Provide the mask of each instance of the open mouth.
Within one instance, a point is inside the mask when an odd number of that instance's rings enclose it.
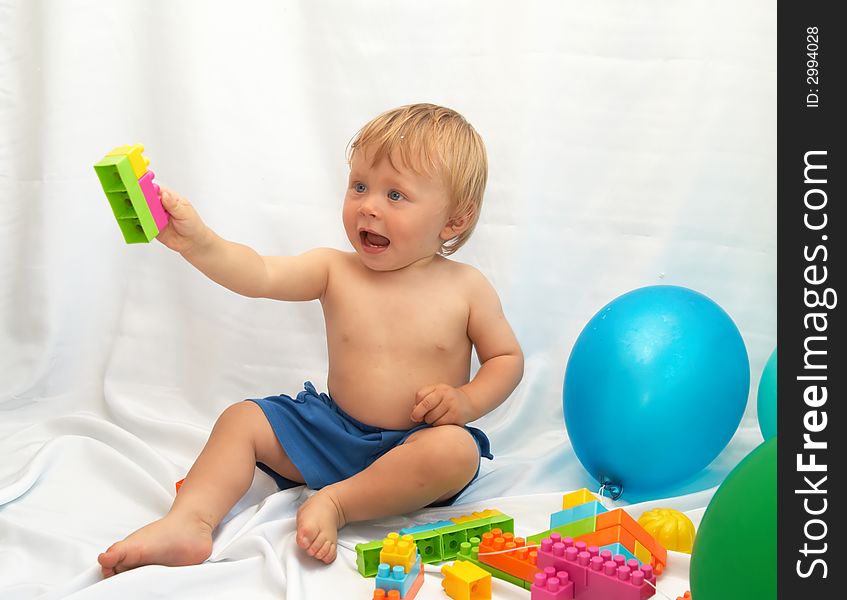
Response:
[[[374,250],[381,250],[387,248],[390,244],[390,240],[386,237],[370,231],[364,230],[360,230],[359,233],[363,248]]]

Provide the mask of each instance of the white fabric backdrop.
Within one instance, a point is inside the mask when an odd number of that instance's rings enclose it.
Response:
[[[738,324],[751,358],[751,395],[744,421],[726,451],[698,477],[651,503],[631,505],[636,516],[648,506],[674,506],[696,519],[727,472],[761,440],[756,421],[755,386],[776,339],[776,15],[768,1],[448,2],[335,1],[271,2],[0,0],[0,565],[0,598],[226,597],[366,597],[374,585],[356,574],[352,544],[380,537],[391,529],[493,506],[516,516],[519,534],[542,530],[564,491],[596,486],[573,455],[562,419],[561,386],[568,352],[584,324],[605,302],[630,289],[660,283],[692,287],[718,302]],[[470,504],[349,527],[342,532],[341,558],[331,567],[317,566],[295,550],[292,519],[304,488],[278,493],[263,473],[217,534],[212,561],[186,569],[145,568],[100,583],[95,558],[107,545],[168,510],[175,482],[185,474],[222,408],[245,397],[296,391],[307,378],[324,387],[326,357],[320,306],[245,299],[214,285],[161,244],[125,246],[91,166],[108,150],[123,143],[143,142],[158,178],[190,198],[217,232],[267,253],[299,253],[316,246],[347,248],[339,213],[346,180],[345,146],[361,124],[385,109],[419,100],[443,104],[461,111],[487,140],[491,181],[479,228],[456,258],[478,266],[494,283],[526,355],[526,375],[510,401],[478,422],[492,439],[495,456],[461,500]],[[688,588],[687,556],[675,554],[660,587],[671,598]],[[421,598],[442,598],[438,570],[433,566]],[[495,597],[526,597],[528,593],[495,583]]]

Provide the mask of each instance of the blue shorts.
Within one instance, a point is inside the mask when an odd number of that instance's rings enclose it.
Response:
[[[328,394],[318,393],[311,382],[306,382],[304,391],[299,392],[295,398],[286,395],[272,396],[261,399],[252,399],[264,412],[286,454],[302,475],[308,488],[317,489],[348,478],[362,471],[388,451],[404,443],[412,433],[432,426],[424,424],[405,430],[392,430],[369,426],[354,419],[339,408]],[[481,457],[492,459],[489,439],[480,429],[465,426],[477,444]],[[302,485],[276,473],[261,462],[258,467],[273,477],[281,489]],[[448,501],[439,504],[450,504],[465,488]],[[478,467],[473,480],[480,471]]]

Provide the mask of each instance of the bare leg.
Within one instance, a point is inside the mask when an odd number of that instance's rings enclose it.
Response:
[[[139,566],[150,564],[178,566],[202,563],[210,555],[212,547],[212,531],[252,484],[256,462],[263,462],[280,474],[294,481],[303,481],[302,476],[285,454],[261,408],[253,402],[246,401],[230,406],[219,417],[203,450],[188,473],[170,510],[166,516],[138,530],[123,540],[114,544],[98,557],[103,576],[108,577]]]
[[[459,492],[473,477],[479,465],[479,452],[475,441],[465,429],[454,424],[418,430],[403,444],[386,453],[366,469],[350,478],[325,487],[309,498],[300,508],[297,515],[297,543],[311,555],[328,563],[335,559],[337,530],[350,522],[367,520],[406,513],[449,498]]]

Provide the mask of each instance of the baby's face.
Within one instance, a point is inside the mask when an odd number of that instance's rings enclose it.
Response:
[[[365,266],[378,271],[393,271],[432,258],[440,249],[442,242],[455,235],[447,224],[451,215],[451,205],[447,188],[439,177],[418,174],[403,167],[398,157],[394,162],[401,170],[395,169],[387,158],[372,166],[370,156],[365,152],[359,151],[354,154],[343,209],[343,222],[347,236]]]

